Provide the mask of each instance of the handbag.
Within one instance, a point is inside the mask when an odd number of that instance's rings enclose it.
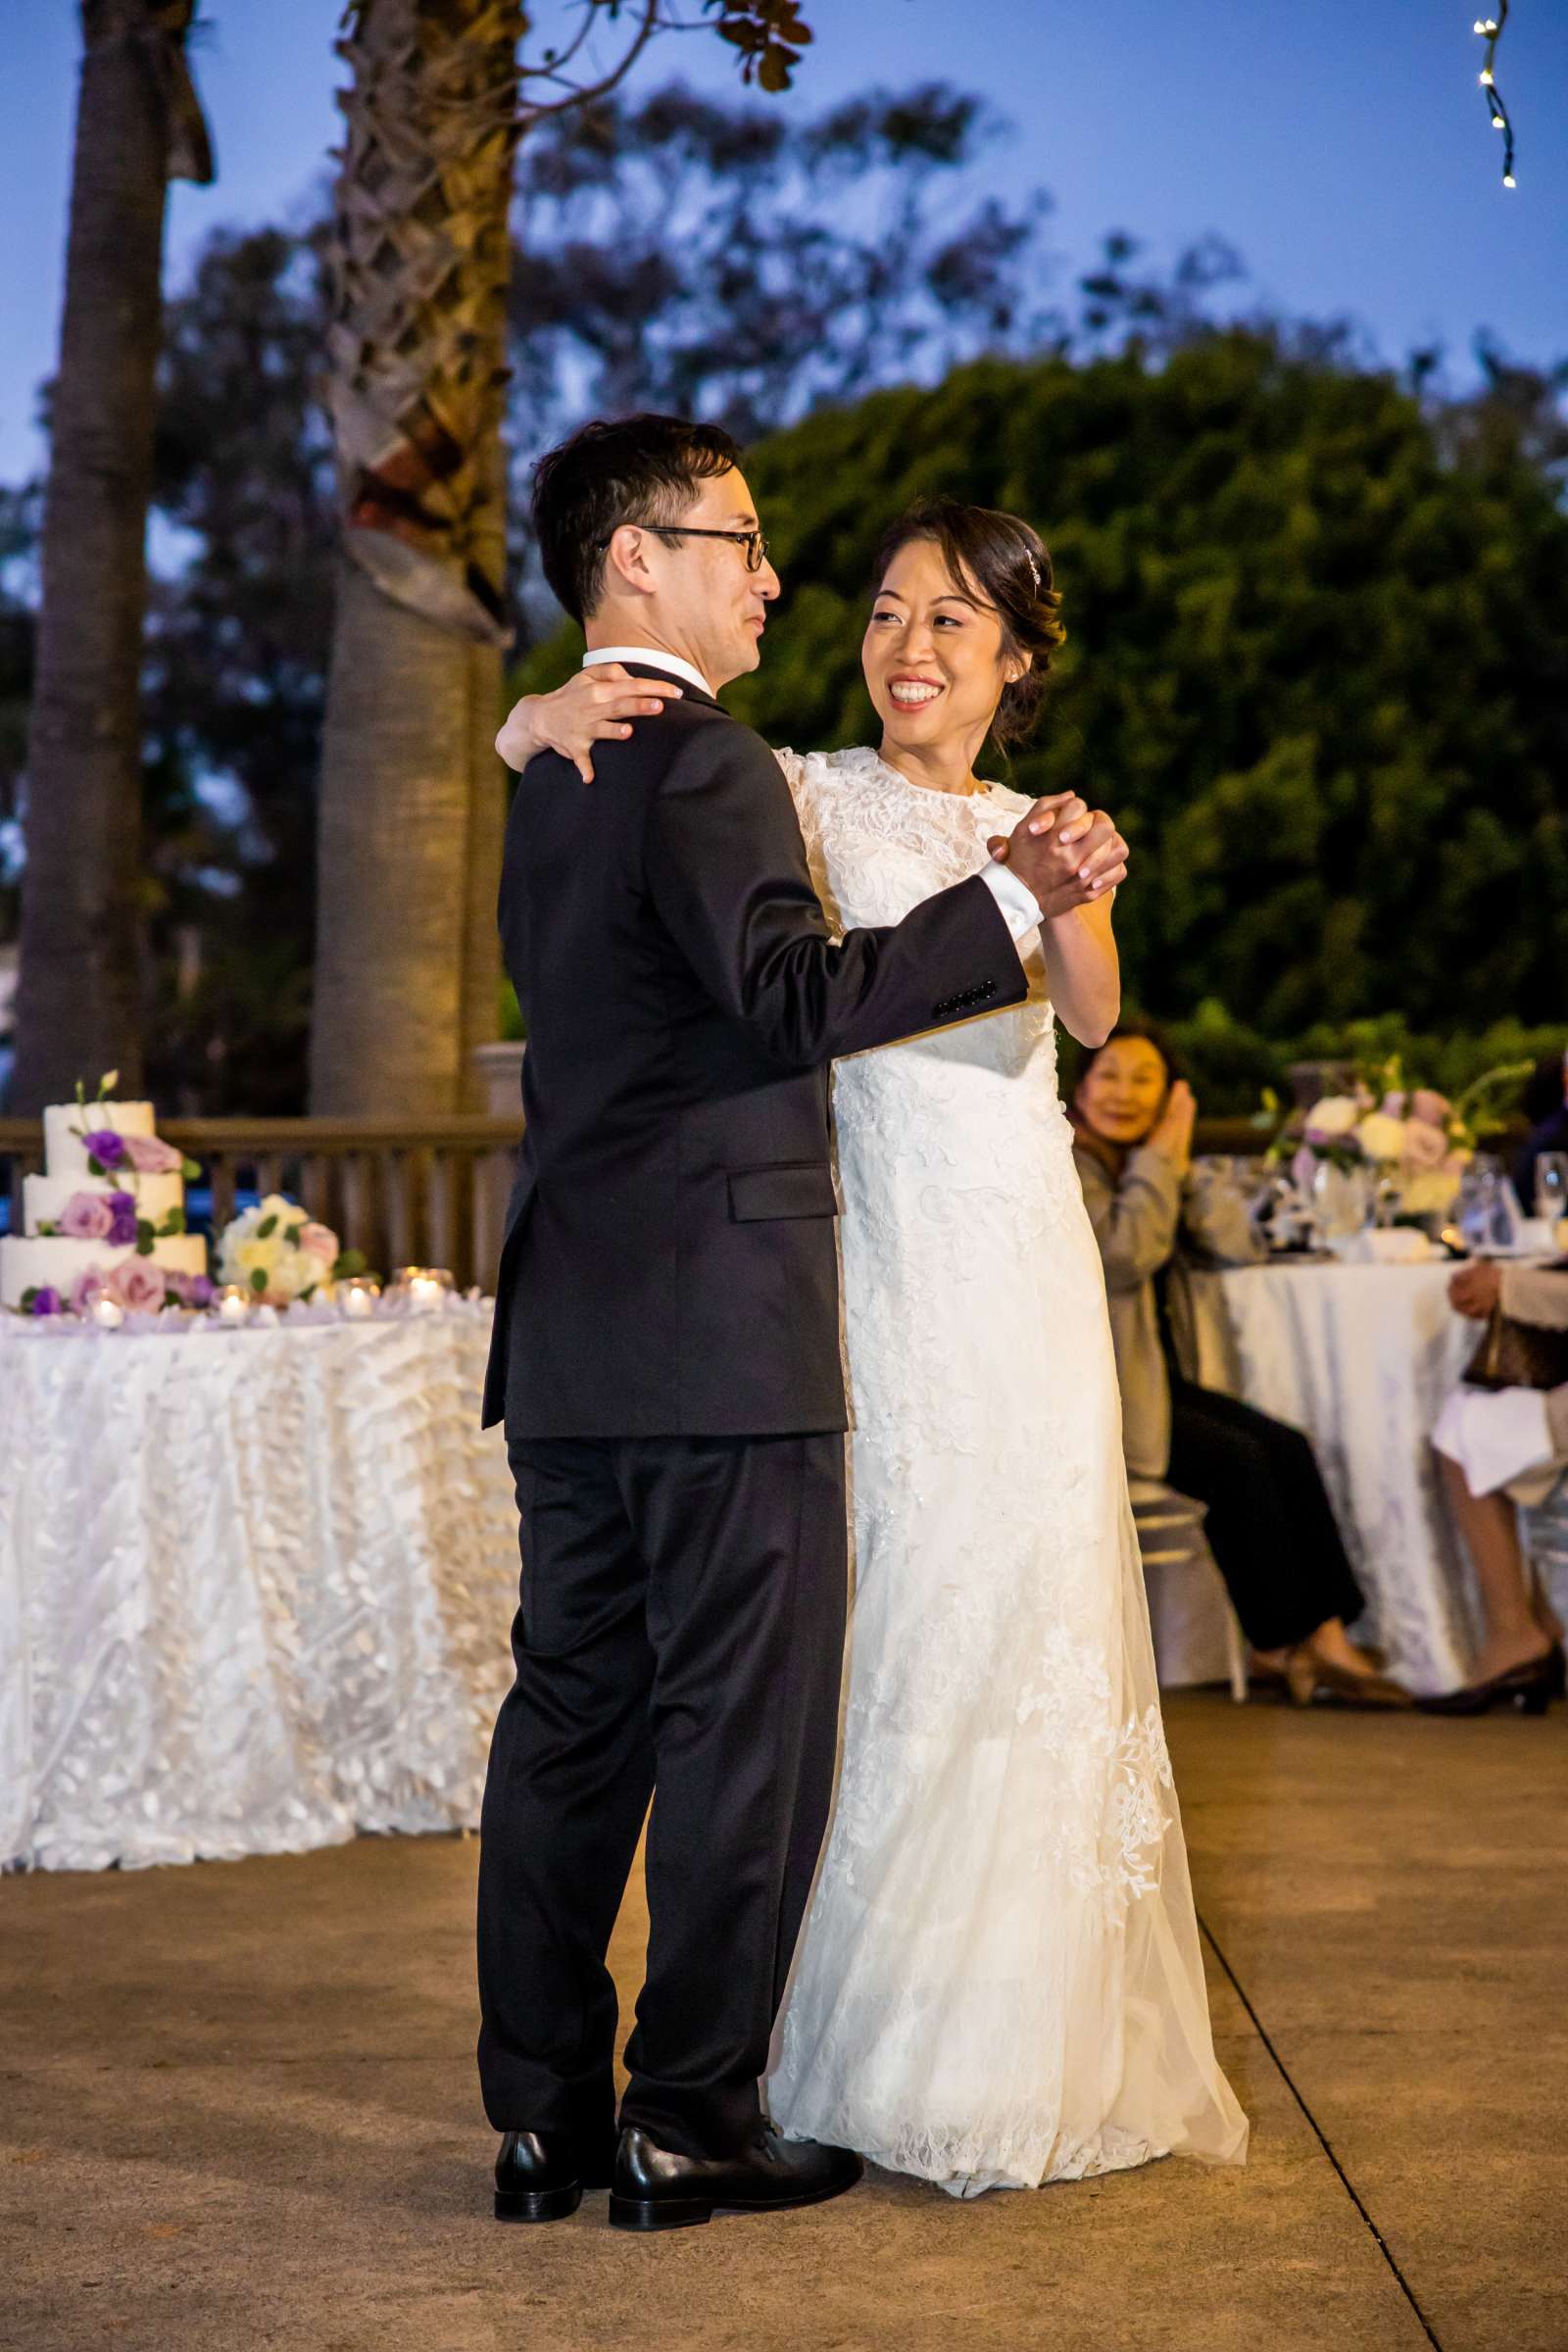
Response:
[[[1487,1390],[1513,1388],[1547,1390],[1568,1383],[1568,1331],[1511,1319],[1496,1306],[1492,1312],[1479,1348],[1461,1376],[1463,1384]]]

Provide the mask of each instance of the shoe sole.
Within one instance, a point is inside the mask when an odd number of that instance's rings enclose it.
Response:
[[[741,2203],[693,2199],[629,2198],[612,2193],[608,2206],[611,2227],[642,2234],[705,2225],[716,2214],[748,2216],[799,2209],[831,2200],[857,2184],[855,2180],[798,2196]]]
[[[495,2218],[500,2222],[537,2224],[563,2220],[575,2213],[581,2203],[582,2183],[574,2182],[557,2189],[536,2191],[496,2191],[494,2201]]]

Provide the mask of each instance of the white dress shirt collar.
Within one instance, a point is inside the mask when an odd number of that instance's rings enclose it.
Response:
[[[605,647],[589,650],[584,657],[582,667],[605,663],[643,664],[659,668],[688,682],[706,695],[713,697],[713,690],[694,664],[681,658],[661,650],[639,647]]]

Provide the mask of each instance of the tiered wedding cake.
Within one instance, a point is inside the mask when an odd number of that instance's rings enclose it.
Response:
[[[184,1232],[184,1164],[178,1152],[156,1137],[152,1104],[100,1100],[48,1107],[44,1113],[46,1174],[24,1179],[24,1236],[0,1239],[0,1305],[16,1308],[46,1294],[69,1307],[91,1277],[125,1292],[126,1304],[161,1304],[164,1290],[181,1293],[185,1283],[206,1276],[206,1243]],[[138,1282],[127,1270],[139,1263],[163,1279]]]

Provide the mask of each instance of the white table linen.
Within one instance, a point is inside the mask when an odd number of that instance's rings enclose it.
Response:
[[[245,1329],[43,1334],[10,1322],[0,1337],[0,1862],[85,1869],[309,1849],[369,1830],[429,1831],[476,1823],[491,1724],[512,1676],[508,1635],[517,1586],[516,1523],[501,1433],[476,1426],[490,1309],[458,1301],[443,1315]]]
[[[1443,1404],[1477,1348],[1481,1327],[1456,1315],[1446,1299],[1452,1264],[1336,1264],[1298,1259],[1197,1277],[1200,1378],[1304,1431],[1313,1444],[1340,1529],[1368,1606],[1355,1632],[1386,1650],[1389,1673],[1422,1695],[1453,1687],[1464,1680],[1475,1643],[1470,1583],[1460,1547],[1439,1494],[1429,1444]]]

